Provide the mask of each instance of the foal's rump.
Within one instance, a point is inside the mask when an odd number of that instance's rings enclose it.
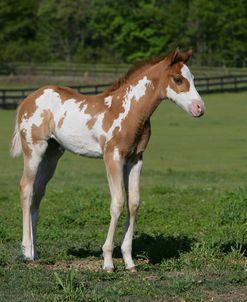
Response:
[[[46,98],[44,94],[45,88],[41,88],[34,92],[21,102],[19,106],[17,111],[15,128],[12,140],[12,143],[10,152],[13,157],[17,156],[23,152],[27,155],[32,152],[32,146],[39,143],[40,141],[48,139],[52,128],[51,121],[52,112],[50,108],[50,103],[49,98]]]
[[[65,87],[51,86],[47,86],[37,90],[25,99],[20,105],[17,112],[15,131],[13,135],[11,150],[11,155],[16,156],[20,154],[22,150],[26,153],[30,152],[34,146],[39,144],[52,138],[56,140],[64,148],[74,153],[91,157],[102,157],[102,150],[99,144],[93,129],[90,129],[88,123],[93,117],[85,112],[87,105],[82,97],[78,98],[77,93],[70,89]]]

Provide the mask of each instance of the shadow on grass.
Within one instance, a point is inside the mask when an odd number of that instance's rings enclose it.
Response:
[[[139,237],[133,240],[133,255],[135,258],[139,258],[143,255],[146,256],[149,261],[154,264],[163,262],[161,260],[172,258],[178,258],[181,252],[188,252],[190,251],[195,240],[190,238],[186,236],[176,236],[178,237],[170,236],[164,236],[162,235],[152,236],[145,234],[141,234]]]
[[[245,243],[243,244],[236,241],[230,241],[226,243],[220,245],[220,249],[223,253],[227,254],[235,250],[236,251],[237,251],[241,254],[246,257],[247,255],[247,243]]]
[[[133,250],[132,254],[135,259],[148,259],[152,264],[161,263],[165,259],[174,258],[178,258],[181,252],[189,252],[195,242],[195,240],[186,236],[177,236],[179,237],[170,236],[166,237],[162,235],[153,236],[143,233],[138,237],[133,240]],[[82,248],[76,249],[77,248],[72,248],[67,251],[68,255],[71,255],[78,258],[84,258],[92,256],[99,257],[103,254],[101,250],[94,250]],[[120,244],[114,250],[113,254],[114,258],[120,258],[122,257]]]
[[[102,253],[102,250],[92,250],[88,248],[75,248],[73,247],[69,249],[68,248],[67,255],[71,255],[77,258],[97,257],[101,257]]]

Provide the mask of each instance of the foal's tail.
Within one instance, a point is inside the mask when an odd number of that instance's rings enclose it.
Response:
[[[18,124],[18,111],[17,109],[16,120],[15,129],[12,137],[12,141],[10,151],[10,153],[12,157],[16,157],[22,153],[22,150],[21,139]]]

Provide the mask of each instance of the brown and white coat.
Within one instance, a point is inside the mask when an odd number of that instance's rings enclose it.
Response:
[[[204,105],[194,86],[193,77],[185,63],[191,55],[191,50],[183,53],[177,50],[162,58],[147,62],[129,72],[109,89],[102,93],[94,96],[84,96],[66,87],[48,86],[39,89],[25,99],[20,105],[17,112],[16,126],[13,138],[11,152],[13,156],[23,153],[24,161],[24,169],[20,184],[20,191],[23,214],[23,233],[22,248],[24,256],[31,261],[37,257],[36,246],[36,234],[38,213],[40,202],[45,192],[46,185],[54,173],[58,160],[66,150],[85,156],[104,159],[111,195],[111,205],[110,209],[111,219],[108,234],[103,248],[104,262],[104,269],[111,272],[114,268],[112,257],[114,235],[118,219],[123,209],[124,201],[123,186],[127,194],[127,201],[128,215],[123,242],[121,248],[126,267],[133,272],[135,266],[131,254],[134,223],[139,205],[139,181],[142,165],[142,156],[151,135],[150,120],[151,115],[163,99],[168,98],[196,118],[204,113]]]

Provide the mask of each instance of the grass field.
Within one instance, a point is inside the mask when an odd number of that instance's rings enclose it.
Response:
[[[211,95],[204,97],[207,109],[205,116],[200,119],[193,119],[169,102],[162,104],[154,115],[152,121],[152,137],[145,156],[141,187],[141,204],[135,234],[133,252],[139,273],[131,274],[125,271],[120,253],[120,246],[125,214],[120,220],[116,236],[116,247],[114,252],[116,272],[109,275],[101,270],[102,262],[101,247],[104,242],[109,222],[109,195],[103,161],[81,158],[68,153],[61,159],[54,178],[49,185],[41,207],[38,236],[39,261],[27,264],[22,260],[20,252],[21,232],[21,213],[18,194],[18,183],[22,170],[22,158],[14,159],[9,157],[8,150],[14,123],[15,111],[0,111],[0,301],[187,301],[247,301],[247,111],[247,93]]]

